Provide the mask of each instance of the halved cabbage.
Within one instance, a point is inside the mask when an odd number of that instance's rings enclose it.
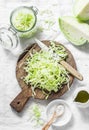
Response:
[[[71,16],[64,16],[60,18],[59,17],[59,22],[60,28],[64,35],[67,39],[68,40],[75,45],[82,45],[86,43],[88,40],[89,42],[89,25],[86,23],[84,23],[80,21],[77,21],[79,20]]]
[[[73,11],[75,16],[79,19],[84,21],[89,20],[89,0],[75,0]]]

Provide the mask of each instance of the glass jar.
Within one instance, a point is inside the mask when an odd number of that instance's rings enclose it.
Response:
[[[33,6],[29,7],[25,6],[20,6],[22,7],[19,7],[12,11],[12,12],[10,16],[10,22],[13,29],[18,33],[19,37],[26,38],[30,38],[35,34],[37,30],[36,27],[37,19],[37,15],[38,9],[37,8]]]
[[[18,47],[18,45],[20,41],[18,35],[12,28],[12,27],[9,26],[11,25],[3,25],[5,26],[0,26],[0,43],[5,49],[12,50]]]
[[[33,36],[36,32],[37,30],[36,26],[37,18],[37,8],[33,6],[30,7],[22,6],[20,7],[19,7],[13,11],[12,12],[10,16],[10,21],[11,25],[3,25],[3,23],[1,27],[0,25],[0,44],[5,48],[11,51],[16,48],[18,47],[19,49],[20,45],[20,39],[19,37],[29,38]],[[27,13],[27,20],[29,21],[29,18],[28,18],[29,14],[31,14],[30,16],[32,15],[32,17],[30,17],[31,18],[33,18],[33,23],[30,24],[32,25],[29,25],[27,24],[29,28],[25,28],[25,30],[21,30],[17,29],[13,23],[13,21],[15,17],[18,13],[20,11],[22,13],[25,11],[23,10],[28,11],[25,13]],[[24,29],[24,27],[21,28]]]

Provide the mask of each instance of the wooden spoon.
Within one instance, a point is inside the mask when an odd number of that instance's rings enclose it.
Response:
[[[55,120],[63,115],[64,111],[64,106],[62,105],[58,105],[55,110],[51,118],[47,123],[42,129],[43,130],[48,130],[50,126]]]

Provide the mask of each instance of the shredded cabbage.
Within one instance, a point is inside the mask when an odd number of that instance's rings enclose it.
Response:
[[[52,40],[51,43],[50,49],[52,49],[54,53],[56,53],[60,58],[61,56],[62,60],[67,60],[65,59],[69,56],[68,55],[65,49],[62,45],[55,45],[55,44]]]
[[[18,13],[16,13],[13,17],[13,24],[15,28],[21,31],[26,31],[31,28],[32,28],[33,25],[35,20],[34,15],[32,12],[28,11],[25,9],[18,11]]]
[[[35,104],[29,108],[29,113],[30,111],[29,115],[30,113],[30,120],[33,125],[34,122],[34,125],[32,126],[38,127],[43,125],[44,124],[44,120],[42,119],[42,115],[43,109],[40,109],[42,108],[38,105],[40,104]]]
[[[68,73],[65,68],[61,65],[57,63],[50,54],[50,52],[40,51],[41,52],[37,52],[27,59],[25,70],[27,72],[27,76],[24,79],[24,80],[27,84],[31,84],[33,93],[34,91],[34,89],[37,88],[41,89],[41,90],[46,93],[45,94],[49,93],[49,95],[52,91],[56,92],[60,89],[61,89],[64,84],[68,84],[69,82],[69,78]],[[61,58],[66,59],[67,55],[66,51],[65,53],[65,49],[62,45],[61,47],[60,45],[56,47],[53,42],[51,48],[53,48],[53,51],[57,52],[57,54],[60,54]]]
[[[33,113],[35,118],[38,123],[40,118],[41,116],[41,112],[39,107],[37,106],[39,105],[34,105],[33,108]]]

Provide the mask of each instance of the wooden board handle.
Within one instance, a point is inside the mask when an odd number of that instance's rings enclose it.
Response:
[[[60,60],[60,64],[64,66],[73,76],[82,81],[83,80],[83,76],[76,70],[66,62],[62,60],[61,62]]]
[[[25,88],[27,89],[23,89],[16,97],[10,104],[10,106],[16,110],[17,112],[21,112],[23,109],[26,103],[31,96],[29,93],[29,88]]]

